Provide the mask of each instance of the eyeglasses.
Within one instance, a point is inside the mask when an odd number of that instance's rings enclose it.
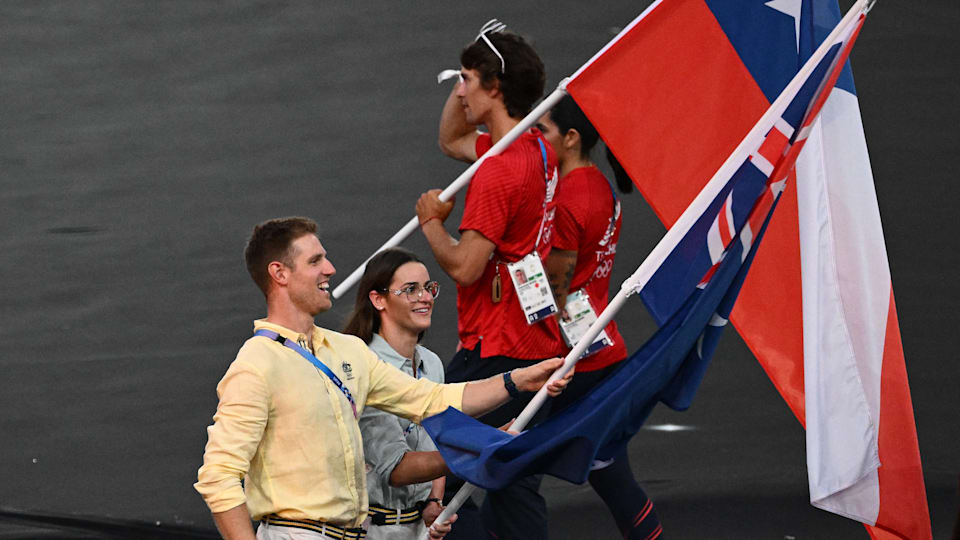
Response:
[[[440,285],[437,281],[428,281],[422,285],[418,283],[413,283],[407,284],[400,288],[395,290],[387,288],[383,289],[383,292],[389,292],[397,296],[404,295],[408,301],[413,302],[420,300],[424,292],[428,292],[435,299],[438,297]]]
[[[505,73],[505,61],[502,55],[488,38],[486,34],[489,33],[499,33],[506,29],[506,25],[500,22],[496,19],[492,19],[481,27],[480,32],[475,40],[476,41],[481,39],[486,43],[499,59],[501,63],[501,74]]]

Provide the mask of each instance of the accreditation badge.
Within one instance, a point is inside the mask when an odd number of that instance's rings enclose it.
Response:
[[[589,295],[582,289],[568,295],[565,309],[568,317],[567,321],[560,318],[559,322],[563,336],[568,346],[573,348],[586,333],[590,327],[597,319],[597,315],[589,300]],[[604,348],[611,346],[613,342],[603,329],[593,342],[584,352],[580,358],[592,355]]]
[[[535,252],[514,263],[510,263],[506,265],[522,308],[529,326],[554,314],[558,311],[542,262],[538,254]]]

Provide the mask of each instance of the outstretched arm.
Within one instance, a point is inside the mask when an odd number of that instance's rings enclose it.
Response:
[[[429,381],[415,379],[394,367],[382,362],[371,362],[369,391],[366,398],[366,406],[374,407],[419,423],[422,419],[442,412],[449,406],[458,407],[463,413],[473,416],[479,416],[507,402],[511,397],[505,385],[503,374],[496,375],[487,379],[465,383],[438,385]],[[537,392],[564,362],[563,358],[552,358],[525,367],[512,370],[509,375],[519,392]],[[570,370],[565,377],[549,383],[547,390],[550,396],[557,396],[565,389],[574,371]]]
[[[499,374],[484,380],[468,382],[464,389],[462,403],[462,412],[472,416],[479,416],[496,408],[510,399],[510,395],[506,388],[503,374]],[[522,368],[518,368],[510,372],[510,377],[520,392],[534,392],[540,389],[554,371],[563,365],[563,358],[553,358]],[[573,374],[573,369],[566,376],[551,383],[548,389],[549,396],[555,397],[560,394],[566,386]]]

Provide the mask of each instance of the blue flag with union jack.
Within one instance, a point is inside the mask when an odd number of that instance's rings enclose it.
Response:
[[[689,407],[731,311],[751,263],[811,125],[840,74],[860,25],[841,39],[824,47],[790,84],[705,188],[706,199],[698,197],[666,237],[672,242],[645,281],[624,284],[636,288],[661,328],[614,373],[578,402],[517,437],[486,426],[452,408],[423,422],[453,473],[487,490],[503,488],[523,476],[542,472],[577,483],[584,482],[594,460],[606,460],[616,455],[639,429],[658,401],[680,410]]]
[[[698,288],[661,328],[615,372],[583,398],[548,420],[517,436],[483,425],[453,408],[422,422],[454,473],[474,484],[487,489],[501,489],[520,477],[535,473],[547,473],[578,484],[584,482],[593,460],[606,460],[614,457],[640,428],[658,401],[665,400],[673,406],[686,408],[706,365],[701,359],[709,359],[747,271],[752,256],[742,259],[742,244],[738,243],[720,263],[702,288]]]

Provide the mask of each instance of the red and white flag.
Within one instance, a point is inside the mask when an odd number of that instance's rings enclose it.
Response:
[[[790,181],[730,318],[794,414],[807,427],[807,461],[811,500],[815,506],[864,522],[872,538],[931,538],[931,530],[909,390],[881,224],[852,75],[846,70],[825,105],[797,162],[796,182]],[[718,0],[662,0],[654,3],[571,79],[566,88],[584,110],[665,225],[671,226],[840,18],[836,0],[774,0],[767,2],[726,2]],[[865,1],[853,7],[860,13]]]

